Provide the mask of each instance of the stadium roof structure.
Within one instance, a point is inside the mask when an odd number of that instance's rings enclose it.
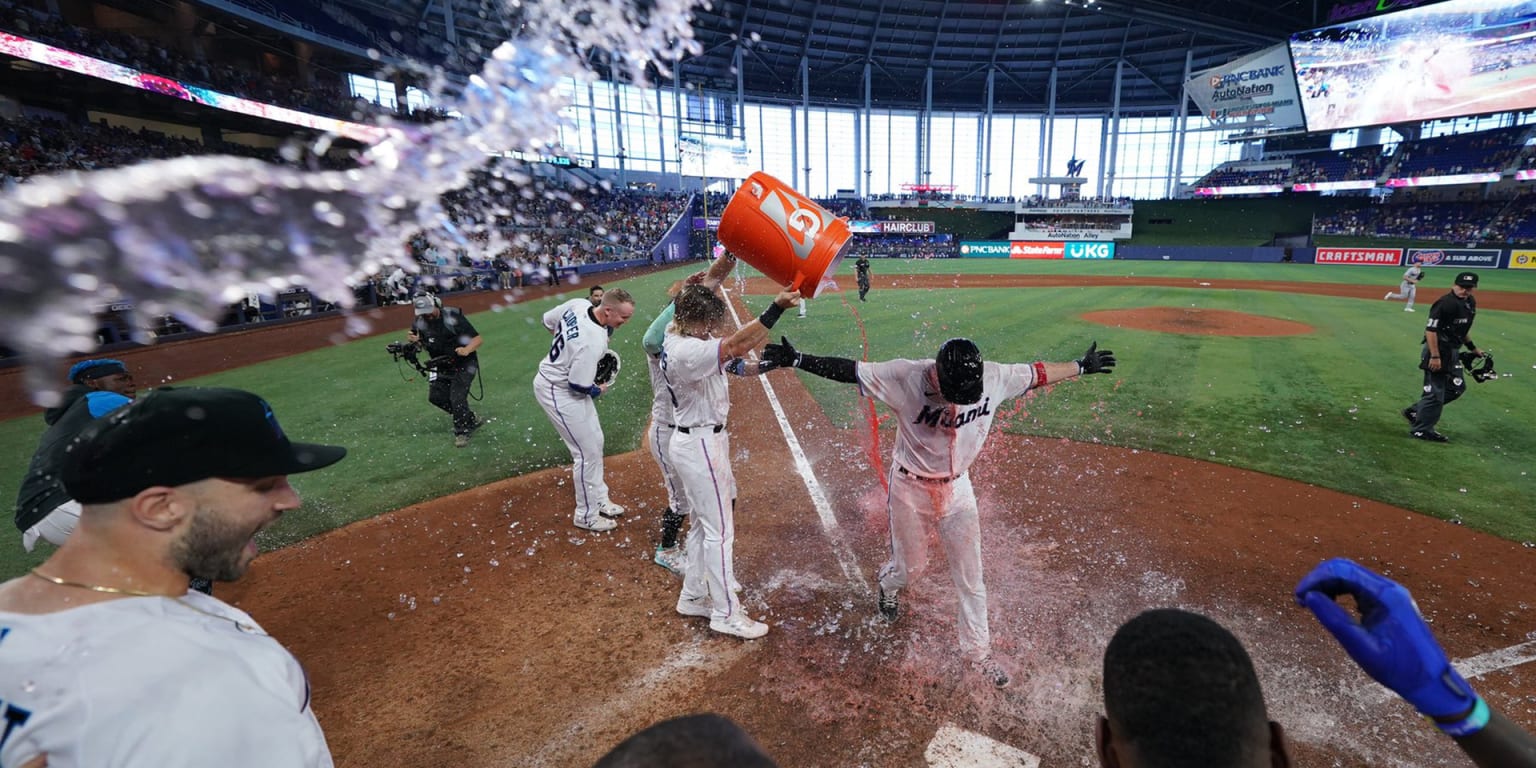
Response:
[[[1121,72],[1119,95],[1122,113],[1176,108],[1187,59],[1191,73],[1217,66],[1286,39],[1291,32],[1318,27],[1330,5],[1308,0],[844,0],[716,0],[696,10],[695,34],[704,51],[682,63],[683,82],[725,92],[736,92],[739,61],[742,91],[751,99],[800,101],[807,92],[812,103],[864,104],[866,69],[872,105],[898,109],[923,105],[930,87],[934,108],[979,110],[986,105],[989,78],[994,108],[1000,111],[1041,111],[1049,101],[1052,69],[1056,69],[1057,112],[1104,112],[1114,103],[1116,71]],[[341,0],[349,4],[432,25],[453,21],[456,36],[495,44],[507,23],[492,12],[497,0]]]

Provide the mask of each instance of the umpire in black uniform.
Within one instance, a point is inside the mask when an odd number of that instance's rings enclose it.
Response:
[[[870,263],[867,257],[861,256],[855,261],[855,267],[856,279],[859,291],[859,297],[860,301],[866,301],[865,297],[870,289]]]
[[[1472,294],[1478,284],[1478,274],[1471,272],[1460,272],[1455,278],[1451,291],[1435,301],[1431,308],[1425,332],[1420,367],[1424,372],[1422,399],[1402,412],[1411,425],[1411,437],[1434,442],[1448,442],[1448,438],[1436,430],[1443,406],[1461,396],[1466,386],[1459,350],[1463,345],[1479,358],[1484,356],[1469,336],[1476,312],[1476,301]]]
[[[429,402],[452,416],[456,447],[469,445],[470,435],[482,424],[468,405],[468,391],[478,372],[478,358],[476,352],[483,340],[459,308],[444,307],[438,297],[431,295],[417,295],[413,300],[415,319],[407,337],[410,342],[421,344],[429,356]]]

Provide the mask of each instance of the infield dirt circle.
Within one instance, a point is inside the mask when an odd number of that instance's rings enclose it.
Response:
[[[766,376],[827,502],[822,518],[759,380],[732,381],[732,445],[739,484],[737,570],[749,612],[773,627],[763,640],[747,642],[710,633],[706,621],[675,614],[678,579],[650,562],[665,498],[654,463],[644,451],[608,457],[607,480],[628,514],[611,534],[573,529],[568,467],[521,476],[385,515],[261,557],[245,580],[219,590],[293,650],[311,675],[314,705],[340,766],[584,766],[635,731],[661,719],[703,710],[724,713],[745,727],[782,766],[921,766],[937,729],[951,724],[1041,756],[1045,766],[1092,766],[1101,651],[1117,624],[1148,607],[1177,606],[1209,614],[1234,631],[1253,653],[1274,719],[1284,724],[1301,766],[1417,766],[1466,764],[1450,743],[1363,675],[1289,594],[1298,577],[1325,557],[1350,556],[1408,584],[1453,659],[1519,646],[1531,658],[1536,622],[1529,602],[1532,549],[1396,508],[1282,479],[1178,457],[996,432],[972,472],[980,504],[995,653],[1015,676],[1011,687],[996,691],[960,663],[954,650],[956,600],[938,547],[930,570],[903,594],[903,616],[893,625],[876,618],[871,580],[886,551],[883,493],[871,431],[834,429],[793,374]],[[136,354],[196,354],[229,367],[325,344],[340,327],[322,319],[301,332],[274,332],[256,346],[222,335]],[[1472,679],[1491,704],[1528,728],[1536,727],[1533,664],[1504,665]],[[1379,298],[1370,286],[1211,283],[1210,291],[1239,287]],[[930,284],[1048,285],[1052,280],[966,276]],[[390,308],[384,328],[403,326],[406,308]],[[906,276],[876,290],[929,286]],[[1112,278],[1108,284],[1189,284]],[[456,303],[482,310],[474,295]]]

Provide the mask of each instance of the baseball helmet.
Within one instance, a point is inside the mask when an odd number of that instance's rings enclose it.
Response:
[[[970,339],[954,338],[943,343],[936,354],[936,371],[941,395],[948,402],[959,405],[973,404],[981,399],[983,388],[983,361],[978,347]]]

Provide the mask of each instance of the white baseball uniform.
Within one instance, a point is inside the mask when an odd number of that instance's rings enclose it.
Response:
[[[647,354],[648,370],[653,391],[649,446],[651,456],[660,469],[667,494],[669,507],[675,514],[689,515],[689,504],[675,470],[675,462],[671,455],[671,441],[674,429],[674,412],[671,392],[661,368],[661,356],[666,327],[675,315],[675,304],[668,304],[645,333],[643,345]]]
[[[1422,278],[1423,270],[1418,264],[1411,266],[1405,271],[1398,291],[1387,294],[1386,299],[1406,299],[1406,306],[1410,308],[1414,306],[1416,294],[1416,283]]]
[[[888,509],[892,555],[879,571],[880,588],[892,595],[924,570],[928,562],[926,522],[935,523],[949,563],[950,574],[959,595],[958,633],[961,650],[971,661],[986,658],[991,646],[981,554],[977,504],[968,471],[984,443],[999,404],[1029,390],[1038,381],[1036,365],[984,362],[982,398],[969,406],[954,405],[941,398],[932,360],[896,360],[878,363],[859,362],[855,371],[861,392],[886,404],[895,414],[898,428],[888,481]]]
[[[17,766],[45,753],[49,766],[219,766],[223,768],[308,768],[333,766],[325,738],[310,706],[310,691],[306,675],[294,657],[245,613],[210,596],[192,591],[179,598],[122,598],[44,614],[0,614],[0,765]]]
[[[685,543],[686,559],[681,597],[684,601],[710,599],[712,621],[731,621],[743,609],[730,587],[734,582],[734,504],[737,492],[730,460],[729,437],[725,427],[730,407],[726,374],[719,357],[721,338],[701,339],[670,332],[665,336],[660,367],[670,390],[676,428],[672,433],[671,450],[675,472],[687,497],[692,520]]]
[[[609,500],[609,492],[603,476],[604,436],[592,396],[588,391],[592,388],[598,361],[607,350],[611,331],[595,320],[594,307],[586,297],[579,297],[564,303],[543,314],[543,325],[554,335],[550,349],[540,364],[533,382],[535,397],[567,446],[573,459],[573,484],[575,488],[575,523],[590,527]],[[572,385],[583,388],[581,392],[572,389]]]

